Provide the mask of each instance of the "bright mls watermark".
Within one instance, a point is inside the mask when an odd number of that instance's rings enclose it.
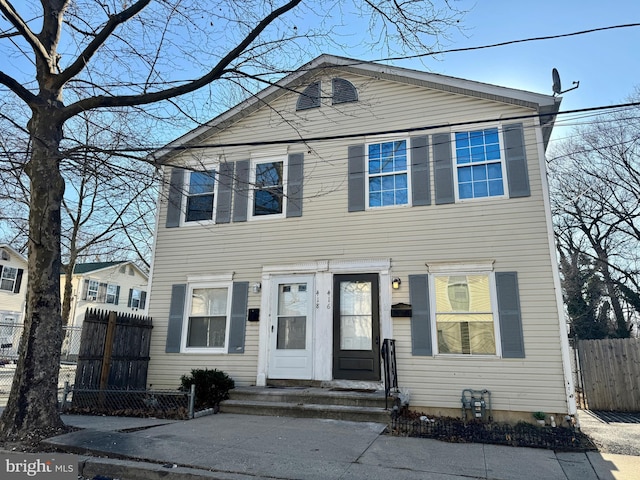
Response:
[[[0,478],[3,480],[34,479],[61,480],[77,480],[78,476],[78,459],[77,455],[52,453],[33,454],[21,453],[12,453],[10,454],[0,454]]]

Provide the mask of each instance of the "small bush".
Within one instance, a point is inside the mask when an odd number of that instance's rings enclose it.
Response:
[[[211,408],[218,409],[220,402],[229,398],[229,391],[235,387],[234,380],[228,376],[225,372],[215,369],[211,370],[207,369],[193,369],[190,375],[183,375],[181,378],[181,385],[180,389],[188,392],[192,384],[195,384],[195,406],[197,409],[204,408]]]

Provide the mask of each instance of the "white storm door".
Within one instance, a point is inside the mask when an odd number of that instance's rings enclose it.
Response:
[[[270,349],[268,377],[274,379],[312,379],[313,371],[313,333],[314,327],[313,290],[313,276],[288,277],[274,278],[271,288],[272,296],[269,333],[270,337],[269,343]]]

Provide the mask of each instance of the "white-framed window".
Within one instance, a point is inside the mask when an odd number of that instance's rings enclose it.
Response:
[[[146,291],[139,289],[129,289],[129,295],[128,302],[127,306],[131,308],[138,309],[144,309],[146,302]]]
[[[449,272],[440,271],[431,277],[433,327],[434,351],[439,354],[499,356],[501,352],[499,337],[499,329],[495,288],[495,277],[492,271],[467,270],[456,268]]]
[[[216,169],[212,168],[204,171],[188,171],[186,174],[186,184],[187,186],[185,198],[186,203],[184,209],[184,223],[194,222],[213,221],[215,218],[215,196],[217,189]]]
[[[372,208],[403,205],[409,205],[410,191],[410,155],[407,147],[408,143],[407,139],[397,139],[366,144],[366,189],[367,207]]]
[[[287,157],[278,157],[274,158],[267,158],[252,160],[250,184],[251,182],[250,207],[250,214],[251,218],[279,218],[285,216],[286,209],[287,161]]]
[[[100,284],[98,280],[89,279],[87,284],[86,293],[86,300],[91,301],[96,301],[98,297],[99,288]]]
[[[456,191],[456,200],[465,200],[492,197],[505,197],[505,167],[500,128],[496,127],[483,129],[453,133],[454,143],[454,156]]]
[[[231,302],[231,289],[228,283],[213,283],[209,284],[189,284],[188,301],[186,307],[185,324],[183,330],[183,345],[185,351],[198,352],[209,352],[226,353],[228,346],[229,329]]]
[[[0,279],[0,290],[14,292],[18,271],[18,269],[14,267],[5,266],[0,269],[1,270]]]
[[[112,284],[108,284],[106,290],[106,297],[105,299],[106,303],[113,304],[117,304],[118,302],[118,291],[119,289],[117,285]]]

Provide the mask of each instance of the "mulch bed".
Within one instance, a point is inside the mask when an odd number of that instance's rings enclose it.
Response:
[[[393,418],[387,433],[391,435],[413,437],[430,438],[453,443],[481,443],[550,449],[558,451],[576,451],[580,452],[597,450],[596,446],[588,436],[576,428],[560,426],[539,426],[524,422],[514,424],[491,422],[484,422],[475,420],[464,421],[459,418],[447,417],[435,417],[416,412],[407,411]]]

